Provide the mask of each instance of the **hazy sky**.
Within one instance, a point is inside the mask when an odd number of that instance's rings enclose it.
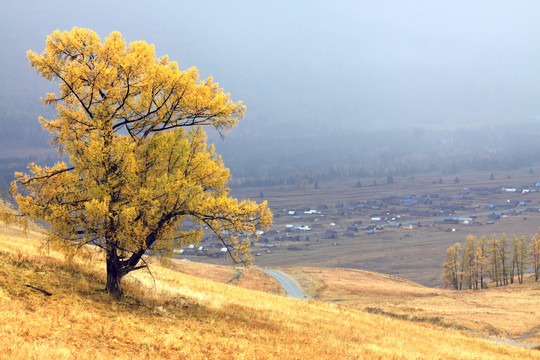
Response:
[[[28,48],[39,52],[44,48],[46,36],[56,29],[69,30],[75,26],[91,28],[103,38],[116,29],[129,41],[142,40],[155,44],[157,55],[167,54],[183,68],[197,66],[203,76],[211,75],[236,100],[242,100],[249,107],[243,131],[295,131],[302,128],[333,132],[354,128],[426,126],[448,124],[457,125],[534,119],[540,115],[540,1],[213,1],[3,1],[0,7],[0,104],[33,104],[44,93],[47,83],[29,68],[25,55]]]

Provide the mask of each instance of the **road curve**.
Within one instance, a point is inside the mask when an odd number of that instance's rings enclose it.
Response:
[[[280,271],[263,269],[262,271],[271,276],[278,281],[288,295],[292,297],[300,299],[307,300],[302,291],[295,281],[291,278]]]
[[[491,338],[488,339],[494,342],[511,345],[521,346],[528,347],[537,347],[538,345],[539,344],[522,343],[511,341],[510,341]]]

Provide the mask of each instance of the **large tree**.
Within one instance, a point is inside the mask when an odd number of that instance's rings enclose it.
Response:
[[[232,128],[243,115],[245,108],[240,102],[235,102],[210,78],[200,81],[196,68],[183,71],[166,57],[156,58],[153,46],[140,41],[127,44],[119,32],[114,32],[102,42],[92,30],[75,28],[68,32],[56,31],[47,38],[46,47],[42,53],[28,52],[29,63],[42,77],[59,83],[59,94],[48,94],[42,101],[57,108],[57,118],[53,120],[40,119],[42,126],[53,135],[51,144],[70,159],[67,163],[61,162],[50,168],[29,164],[29,174],[19,174],[11,189],[17,200],[22,215],[47,223],[49,242],[70,254],[90,243],[103,249],[106,261],[107,275],[106,290],[115,297],[122,297],[121,278],[130,272],[144,267],[142,256],[150,252],[165,256],[171,256],[173,249],[199,242],[204,226],[218,236],[236,262],[249,262],[249,236],[268,228],[273,216],[265,203],[260,204],[250,201],[238,201],[230,197],[227,185],[229,173],[212,147],[207,146],[204,126],[212,126],[222,134]]]

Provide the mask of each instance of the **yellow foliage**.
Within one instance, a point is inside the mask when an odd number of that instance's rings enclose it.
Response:
[[[116,278],[116,285],[108,282],[107,289],[119,285],[121,277],[138,267],[142,255],[149,250],[167,257],[173,249],[200,241],[202,225],[208,226],[219,236],[236,262],[250,262],[247,240],[240,241],[238,236],[266,229],[273,219],[267,205],[248,201],[239,202],[229,197],[229,173],[212,147],[207,146],[207,138],[202,126],[213,126],[219,131],[227,131],[235,125],[246,109],[241,102],[234,103],[212,78],[200,81],[196,68],[179,71],[177,64],[164,57],[156,59],[154,47],[142,41],[127,44],[118,32],[113,32],[103,43],[92,30],[75,28],[68,32],[56,31],[47,38],[47,45],[43,53],[28,52],[29,63],[43,78],[59,81],[60,94],[47,94],[43,102],[56,108],[58,116],[55,120],[40,119],[42,126],[53,135],[52,144],[69,156],[69,164],[59,163],[51,168],[30,164],[28,174],[18,174],[12,189],[23,215],[48,223],[50,231],[49,240],[58,248],[69,254],[89,243],[99,246],[106,252],[109,275]],[[189,220],[193,226],[182,226]]]

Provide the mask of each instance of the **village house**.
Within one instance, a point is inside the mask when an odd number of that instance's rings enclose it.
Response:
[[[324,239],[336,239],[338,238],[338,234],[337,231],[333,230],[327,230],[321,237]]]

